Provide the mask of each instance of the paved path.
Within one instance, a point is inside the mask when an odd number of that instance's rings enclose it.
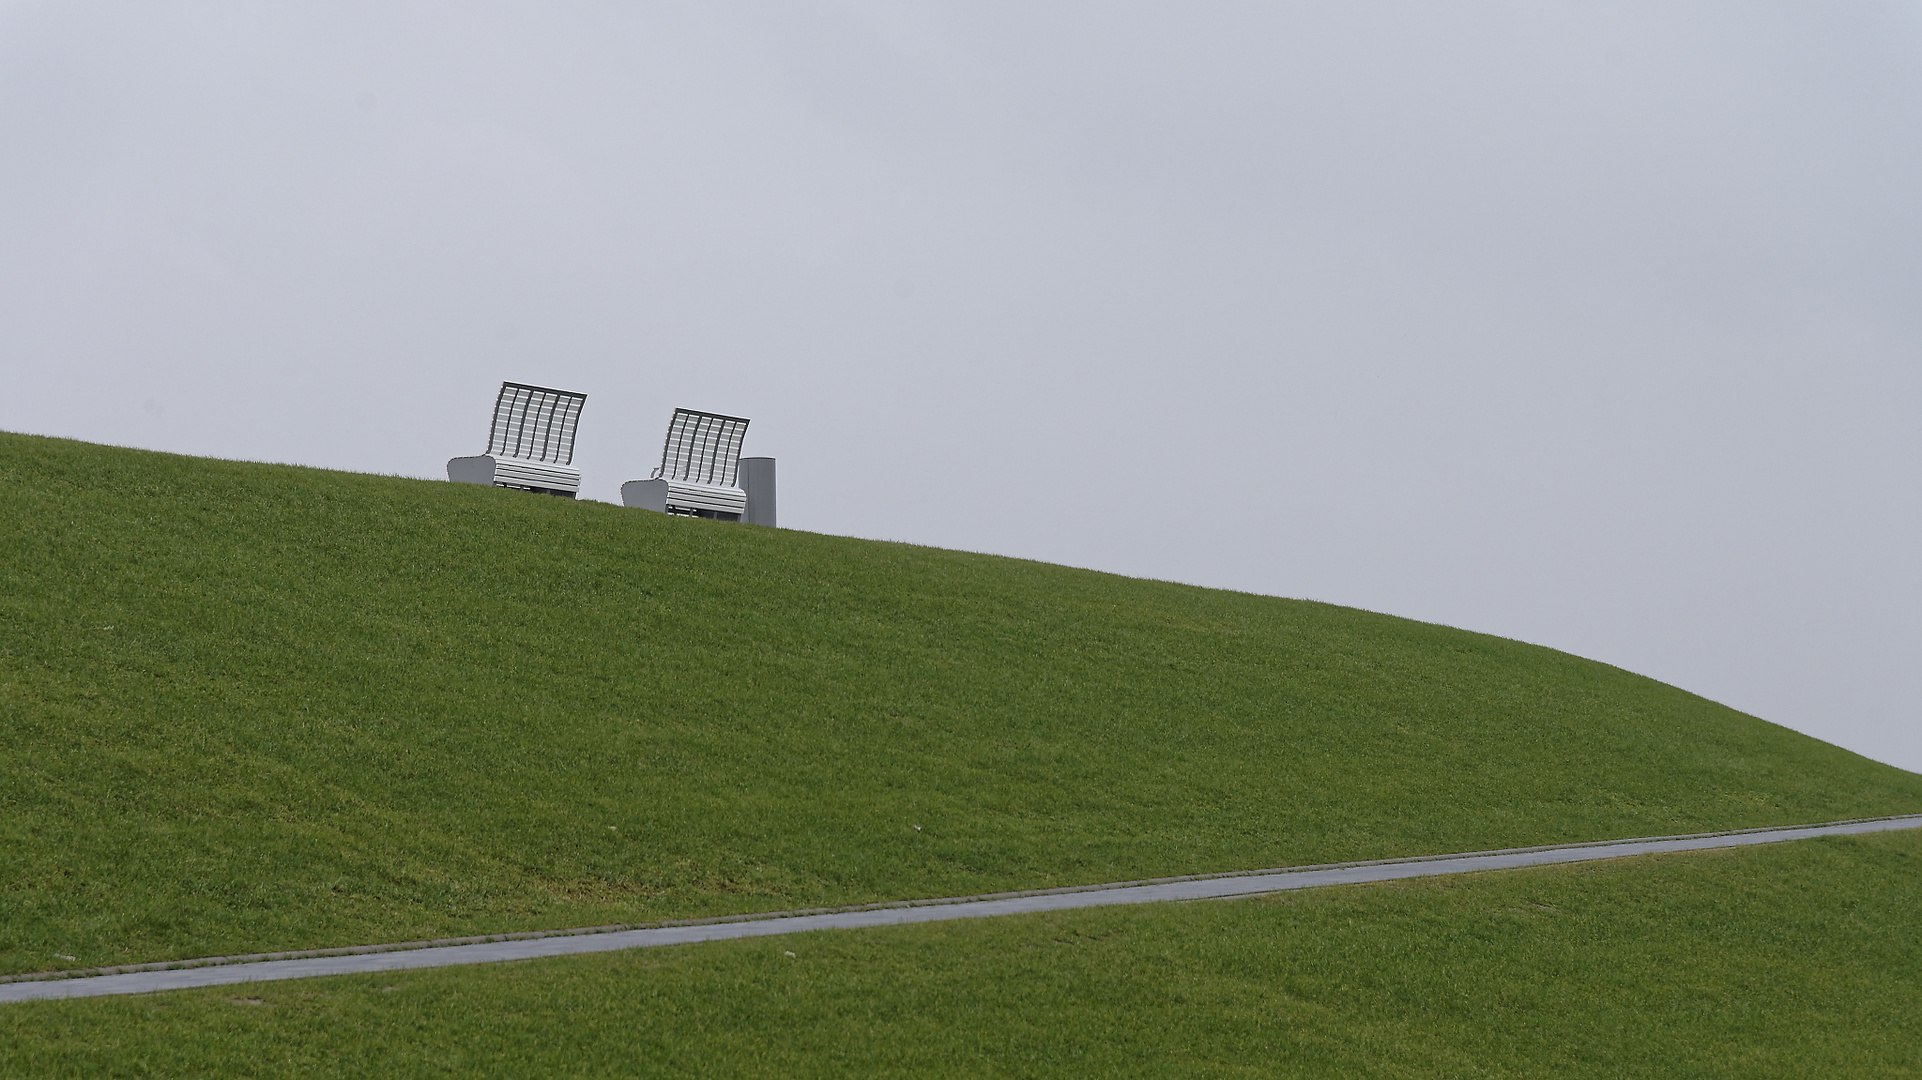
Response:
[[[240,983],[509,961],[821,930],[872,927],[1101,906],[1236,897],[1322,886],[1597,860],[1644,854],[1726,848],[1815,837],[1922,828],[1922,815],[1790,827],[1482,852],[1125,883],[982,897],[937,899],[810,913],[785,913],[649,927],[530,934],[451,945],[423,943],[370,947],[283,959],[236,958],[181,962],[181,966],[77,977],[33,978],[0,982],[0,1002],[129,994]]]

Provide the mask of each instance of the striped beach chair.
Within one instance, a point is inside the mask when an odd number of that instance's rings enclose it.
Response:
[[[517,489],[574,498],[580,488],[580,471],[571,464],[579,415],[585,402],[585,394],[504,381],[497,398],[486,455],[450,459],[447,466],[449,480]]]
[[[661,461],[648,479],[630,481],[621,486],[623,505],[738,522],[747,509],[748,496],[740,482],[740,454],[749,419],[677,407],[670,423]]]

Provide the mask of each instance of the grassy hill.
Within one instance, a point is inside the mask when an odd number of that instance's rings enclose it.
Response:
[[[623,921],[1918,811],[1922,779],[1624,671],[1534,646],[1340,607],[1159,583],[982,555],[698,521],[469,486],[195,459],[14,435],[0,441],[0,972]]]

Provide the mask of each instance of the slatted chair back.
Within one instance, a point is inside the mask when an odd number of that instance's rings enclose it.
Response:
[[[495,407],[487,453],[494,456],[570,466],[579,418],[585,399],[585,394],[504,381]]]
[[[653,473],[654,478],[726,488],[736,488],[741,449],[749,419],[677,408],[670,424],[660,465]]]

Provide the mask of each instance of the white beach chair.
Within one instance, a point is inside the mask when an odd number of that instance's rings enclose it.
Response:
[[[580,471],[571,464],[578,419],[586,398],[584,394],[504,381],[496,403],[486,455],[450,459],[447,466],[449,480],[518,489],[575,498],[580,486]]]
[[[676,409],[670,424],[660,464],[646,480],[629,481],[621,487],[623,505],[685,515],[739,521],[747,508],[747,494],[738,481],[740,454],[749,419],[684,409]]]

